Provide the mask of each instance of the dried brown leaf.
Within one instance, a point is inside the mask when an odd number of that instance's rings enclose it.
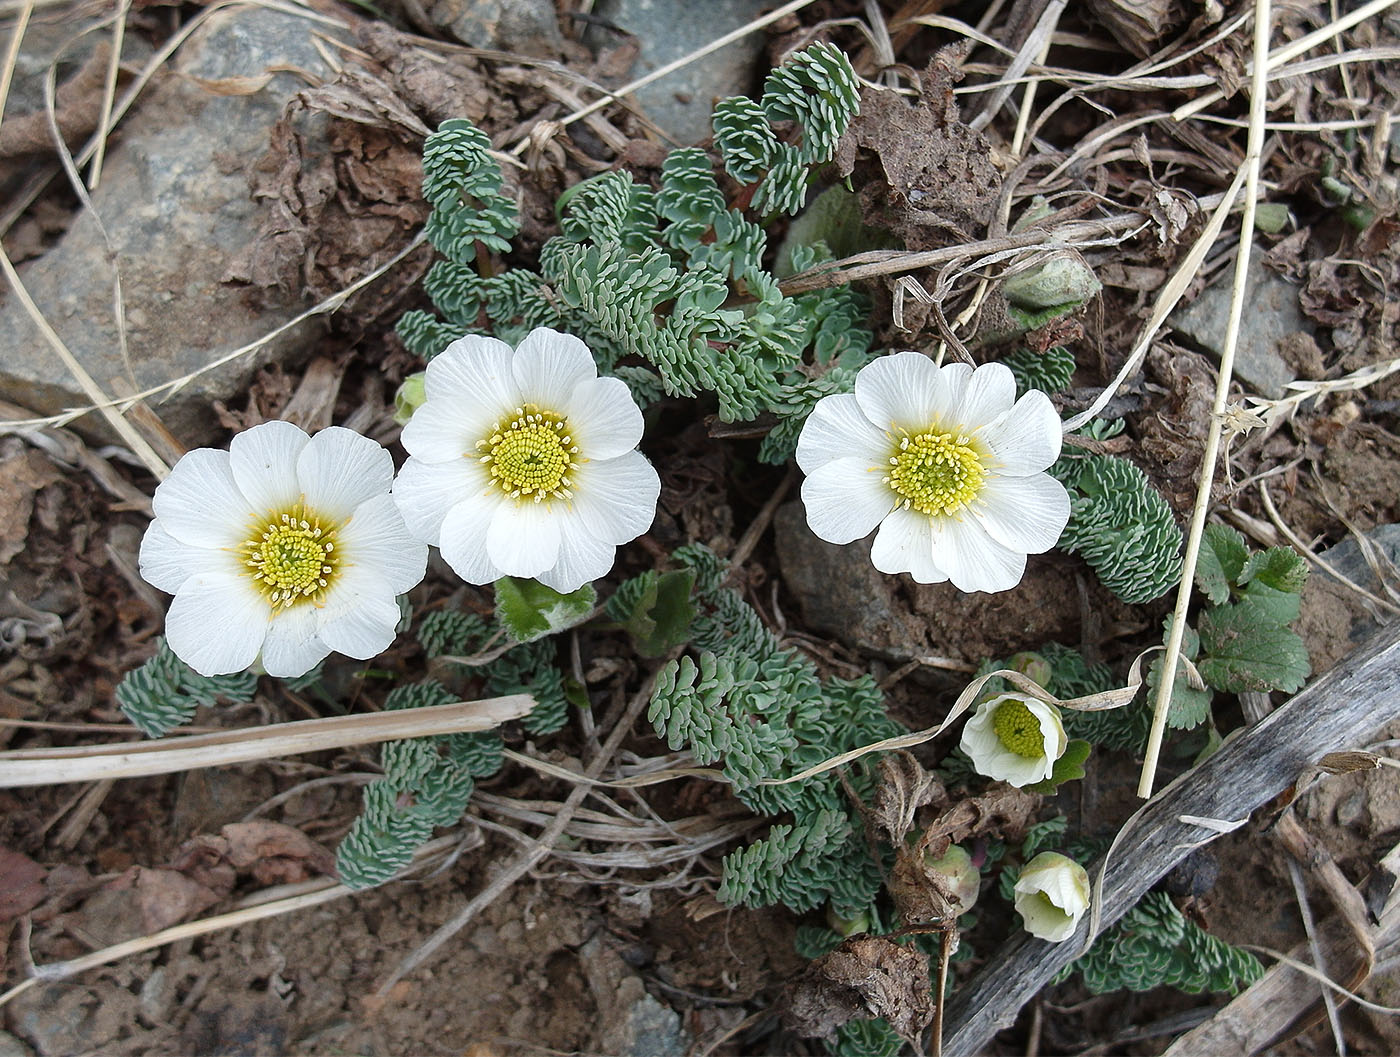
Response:
[[[788,984],[780,1012],[786,1027],[802,1037],[826,1037],[849,1020],[882,1017],[905,1039],[916,1045],[919,1034],[933,1021],[934,1005],[929,982],[929,959],[913,946],[902,946],[882,937],[860,936],[847,939],[835,950],[813,962]]]
[[[949,880],[945,875],[930,868],[923,852],[900,843],[897,847],[895,861],[887,887],[903,922],[912,925],[951,925],[961,912],[961,906]]]
[[[44,881],[47,871],[40,865],[21,853],[0,846],[0,924],[21,916],[36,907],[46,896]]]
[[[1041,803],[1041,798],[1001,782],[992,785],[984,795],[968,798],[955,805],[936,819],[926,828],[914,850],[921,853],[926,852],[936,859],[944,856],[950,844],[964,842],[973,837],[990,835],[1013,841],[1021,838],[1031,823]]]
[[[141,931],[147,934],[159,931],[191,918],[223,899],[228,893],[227,889],[213,889],[174,869],[133,866],[109,886],[111,892],[131,891],[134,896],[135,910],[140,917]]]
[[[902,845],[907,834],[914,824],[914,815],[919,808],[932,803],[946,801],[944,786],[934,774],[924,769],[913,755],[907,752],[899,751],[887,754],[881,759],[878,770],[878,782],[871,811],[873,821],[885,831],[891,843],[897,847]]]

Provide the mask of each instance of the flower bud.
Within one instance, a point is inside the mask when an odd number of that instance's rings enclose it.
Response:
[[[970,757],[977,772],[991,778],[1006,781],[1018,787],[1033,785],[1051,777],[1055,763],[1065,752],[1068,742],[1059,711],[1056,707],[1025,694],[1009,692],[997,696],[979,705],[973,717],[965,724],[959,748]]]
[[[1023,919],[1024,927],[1034,936],[1052,942],[1060,942],[1073,935],[1081,918],[1090,906],[1091,888],[1087,872],[1073,860],[1056,852],[1042,852],[1025,865],[1015,886],[1014,906]]]
[[[965,913],[973,908],[978,899],[981,876],[969,853],[959,845],[950,845],[942,858],[935,858],[926,852],[924,856],[925,864],[930,871],[941,875],[946,879],[950,893],[957,899],[960,913]]]
[[[416,410],[426,401],[425,384],[426,372],[417,372],[404,379],[394,397],[394,421],[400,425],[406,425]]]
[[[1006,667],[1022,674],[1043,688],[1048,688],[1053,675],[1053,669],[1049,662],[1040,654],[1028,651],[1024,651],[1013,655],[1008,661]]]

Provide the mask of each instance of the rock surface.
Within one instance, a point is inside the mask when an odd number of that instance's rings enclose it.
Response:
[[[263,78],[272,67],[299,68],[321,78],[333,75],[313,44],[313,32],[326,35],[328,27],[288,14],[252,6],[220,10],[190,39],[175,63],[177,73],[137,106],[107,156],[101,184],[93,197],[120,265],[127,316],[131,375],[138,390],[183,376],[264,335],[303,311],[304,305],[221,282],[231,256],[257,232],[257,205],[251,198],[244,166],[266,150],[270,130],[286,101],[306,84],[297,76],[277,72],[259,91],[243,95],[213,94],[194,79]],[[20,269],[23,281],[51,325],[100,386],[112,393],[112,380],[127,378],[112,308],[113,274],[101,231],[91,215],[83,213],[56,247]],[[45,415],[89,402],[7,287],[0,296],[0,387],[10,400]],[[307,342],[315,323],[286,332],[255,354],[197,378],[157,411],[180,440],[194,444],[210,435],[209,402],[238,392],[258,363],[290,357]],[[97,415],[87,415],[77,427],[106,437],[106,427]]]
[[[636,78],[659,68],[748,23],[774,5],[763,0],[599,0],[593,11],[599,18],[635,36],[641,50],[630,76]],[[649,117],[684,146],[696,143],[711,135],[710,115],[715,99],[737,94],[752,95],[760,86],[757,67],[765,43],[762,31],[749,34],[640,89],[635,96]],[[595,46],[608,38],[595,30],[586,39]]]
[[[553,0],[431,0],[421,8],[428,22],[446,31],[463,43],[473,47],[516,52],[541,57],[556,57],[564,46]]]
[[[1301,312],[1297,287],[1270,270],[1256,257],[1251,263],[1247,276],[1248,280],[1233,373],[1246,386],[1264,397],[1277,398],[1284,394],[1283,386],[1294,379],[1295,373],[1279,352],[1280,344],[1298,332],[1311,333],[1311,328]],[[1178,333],[1213,356],[1218,363],[1221,359],[1230,307],[1233,269],[1228,270],[1192,303],[1172,314],[1168,322]]]
[[[1357,593],[1318,568],[1313,568],[1304,589],[1301,615],[1296,627],[1308,646],[1311,665],[1314,674],[1325,672],[1374,633],[1381,622]],[[1390,598],[1354,535],[1318,555],[1322,560],[1355,583],[1382,598]],[[1400,566],[1400,524],[1379,525],[1365,534],[1373,546],[1377,563],[1386,575],[1386,582],[1392,590],[1400,589],[1400,580],[1393,574]],[[1397,619],[1384,612],[1381,616],[1385,621]]]

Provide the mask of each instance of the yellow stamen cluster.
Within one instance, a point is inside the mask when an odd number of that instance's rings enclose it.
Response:
[[[925,432],[900,437],[890,458],[890,473],[882,479],[900,498],[903,506],[931,516],[946,516],[958,513],[976,498],[987,475],[980,453],[967,436],[931,429]]]
[[[533,499],[536,503],[546,499],[566,500],[573,496],[571,474],[579,465],[578,446],[574,444],[565,418],[531,404],[516,408],[512,421],[495,423],[485,438],[475,446],[484,453],[479,460],[487,469],[493,482],[508,496],[516,500]]]
[[[319,602],[329,588],[340,562],[340,555],[335,553],[335,525],[325,526],[316,515],[298,504],[289,510],[272,514],[258,522],[252,533],[239,549],[245,566],[256,586],[273,608],[287,608],[303,602]]]
[[[1011,752],[1024,758],[1034,759],[1046,756],[1045,741],[1039,721],[1026,704],[1016,700],[1007,700],[998,706],[993,715],[993,729],[1003,746]]]

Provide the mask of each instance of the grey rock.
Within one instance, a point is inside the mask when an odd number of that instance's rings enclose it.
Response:
[[[773,6],[765,0],[600,0],[593,10],[598,17],[633,35],[642,49],[631,73],[635,78],[647,74],[748,23]],[[684,146],[699,142],[711,134],[710,115],[715,99],[738,94],[751,96],[760,85],[756,68],[765,44],[762,31],[751,33],[638,90],[635,96],[649,117]],[[594,30],[585,39],[595,47],[608,39],[603,31]]]
[[[542,57],[556,57],[564,45],[553,0],[435,0],[422,9],[425,21],[448,32],[463,43],[473,47],[517,52]]]
[[[688,1033],[682,1030],[680,1015],[648,994],[636,1002],[627,1012],[627,1031],[631,1043],[618,1052],[625,1057],[682,1057],[688,1052],[691,1041]]]
[[[34,1051],[13,1035],[8,1032],[0,1031],[0,1057],[34,1057]]]
[[[1378,613],[1354,590],[1339,582],[1322,569],[1313,568],[1304,589],[1301,615],[1296,627],[1306,642],[1314,672],[1326,671],[1375,633],[1382,623],[1395,619],[1388,614]],[[1319,558],[1343,576],[1381,598],[1388,598],[1387,586],[1393,591],[1400,583],[1400,524],[1382,524],[1365,533],[1382,574],[1377,576],[1354,534],[1320,554]]]
[[[181,377],[270,332],[304,309],[294,297],[250,292],[222,281],[231,257],[257,232],[258,208],[250,196],[245,167],[267,150],[270,130],[288,99],[306,84],[299,77],[278,72],[264,88],[250,95],[215,95],[193,81],[262,76],[270,67],[300,68],[327,79],[332,75],[313,43],[313,33],[327,33],[327,27],[273,10],[252,6],[221,10],[182,49],[174,75],[149,96],[123,127],[92,199],[117,255],[127,313],[131,375],[139,390]],[[21,268],[21,278],[48,321],[101,388],[112,391],[113,380],[127,378],[112,307],[113,273],[100,229],[91,215],[83,212],[55,248]],[[0,293],[0,388],[9,400],[46,415],[89,402],[8,289]],[[314,323],[289,330],[251,356],[201,376],[156,410],[180,439],[191,444],[207,437],[211,426],[209,403],[239,391],[258,364],[289,357],[306,345]],[[105,423],[94,414],[79,421],[78,428],[107,437]]]
[[[1296,377],[1293,370],[1279,353],[1279,344],[1291,334],[1301,331],[1311,334],[1312,328],[1301,312],[1297,288],[1278,275],[1269,271],[1257,257],[1252,260],[1247,276],[1248,281],[1234,363],[1234,375],[1249,388],[1266,397],[1277,398],[1284,394],[1283,386]],[[1228,269],[1224,276],[1207,289],[1191,304],[1169,316],[1169,324],[1190,342],[1211,354],[1217,361],[1221,359],[1230,307],[1233,271]]]
[[[1383,596],[1384,592],[1380,581],[1355,536],[1348,536],[1345,540],[1322,553],[1320,557],[1340,573],[1359,585]],[[1375,557],[1382,570],[1386,570],[1386,562],[1390,563],[1391,568],[1400,568],[1400,524],[1382,524],[1365,533],[1367,541],[1374,547]],[[1314,573],[1323,576],[1327,573]]]
[[[118,1037],[134,1020],[138,999],[128,991],[107,983],[99,983],[91,986],[69,983],[51,983],[34,989],[17,998],[11,1006],[11,1026],[44,1057],[58,1057],[98,1051]]]

